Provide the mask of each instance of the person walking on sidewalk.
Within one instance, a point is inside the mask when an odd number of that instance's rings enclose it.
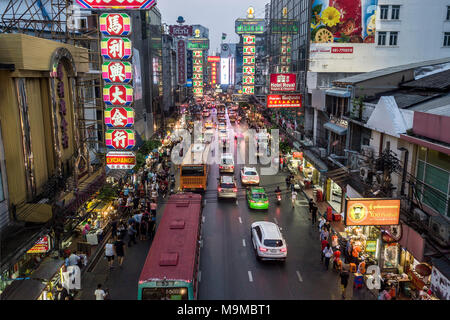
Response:
[[[155,200],[156,199],[152,199],[152,201],[150,205],[151,213],[151,215],[156,217],[157,209],[157,204]]]
[[[129,238],[128,243],[128,247],[131,247],[132,243],[137,244],[135,237],[137,232],[134,227],[134,223],[131,223],[128,228],[128,236]]]
[[[109,239],[107,243],[105,245],[105,256],[108,261],[109,267],[111,269],[113,268],[114,258],[114,251],[113,240],[111,239]]]
[[[346,290],[348,283],[349,277],[349,273],[347,269],[345,268],[340,272],[340,276],[341,290],[342,298],[345,299],[346,297]]]
[[[125,251],[125,244],[121,238],[118,238],[114,243],[114,248],[115,254],[116,254],[118,259],[119,267],[122,267]]]
[[[309,212],[312,213],[313,205],[314,207],[314,202],[312,198],[310,198],[308,202],[309,208]]]
[[[323,263],[324,255],[323,251],[329,243],[328,242],[326,237],[325,239],[321,240],[321,263]]]
[[[325,259],[325,267],[327,271],[329,267],[329,264],[330,260],[333,255],[333,251],[329,243],[328,242],[324,250],[323,251]]]
[[[329,233],[328,230],[324,227],[322,227],[322,232],[321,230],[320,238],[321,240],[326,239],[330,238],[329,237]]]
[[[314,226],[317,221],[317,214],[318,208],[316,204],[314,202],[311,210],[311,212],[312,226]]]
[[[295,206],[295,204],[297,197],[297,192],[294,190],[296,189],[292,190],[292,208],[296,207]]]
[[[96,298],[96,300],[105,300],[106,294],[104,290],[103,291],[102,286],[103,285],[99,284],[98,283],[97,288],[94,293],[94,294]]]

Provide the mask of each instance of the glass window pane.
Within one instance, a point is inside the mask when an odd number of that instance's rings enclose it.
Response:
[[[419,147],[418,154],[419,159],[420,159],[424,161],[426,160],[426,156],[427,148],[423,147]]]
[[[446,155],[446,154],[433,150],[428,150],[428,156],[427,163],[429,163],[433,165],[443,169],[447,171],[450,171],[450,155]]]
[[[424,163],[422,161],[418,161],[417,172],[417,176],[416,174],[417,179],[420,179],[418,180],[423,181],[424,177],[423,174],[424,176]]]
[[[424,186],[423,199],[423,203],[432,208],[438,212],[444,215],[446,215],[445,208],[446,210],[446,196],[442,193],[438,191],[437,190],[427,186]]]
[[[449,173],[445,171],[429,165],[426,165],[425,174],[425,183],[447,194],[448,191]]]

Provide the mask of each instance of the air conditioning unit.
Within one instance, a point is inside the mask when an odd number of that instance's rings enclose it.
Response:
[[[353,170],[360,168],[359,164],[358,163],[359,158],[357,154],[352,153],[349,155],[349,159],[350,169]]]
[[[420,221],[423,223],[427,223],[428,220],[428,216],[424,211],[419,208],[415,208],[413,211],[413,216],[415,220]]]
[[[325,158],[327,154],[327,150],[324,148],[318,148],[320,152],[320,156],[321,158]]]
[[[429,225],[433,239],[443,246],[448,246],[450,243],[450,224],[448,220],[440,215],[436,215],[438,216],[433,216],[430,218]]]
[[[358,165],[359,167],[368,166],[369,162],[369,158],[363,155],[359,154],[358,157]]]
[[[361,148],[362,152],[366,157],[371,158],[373,157],[373,148],[370,146],[366,145],[362,145]]]
[[[369,175],[370,169],[369,167],[361,167],[360,170],[360,178],[364,181],[366,181]]]

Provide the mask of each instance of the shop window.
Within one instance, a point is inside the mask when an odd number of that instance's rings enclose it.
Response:
[[[425,162],[426,158],[427,148],[423,147],[419,147],[419,150],[418,155],[419,159],[424,160]]]
[[[449,173],[445,171],[435,167],[427,164],[425,171],[425,183],[445,193],[448,191]]]
[[[428,150],[428,154],[427,163],[431,164],[438,167],[448,171],[450,171],[450,155],[445,154],[434,150]]]

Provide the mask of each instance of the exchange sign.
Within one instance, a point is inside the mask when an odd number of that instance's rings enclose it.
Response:
[[[124,105],[129,106],[133,101],[133,87],[130,85],[113,85],[109,84],[104,86],[103,93],[103,101],[108,105]]]
[[[270,77],[270,90],[273,91],[295,91],[296,89],[296,74],[271,74]]]
[[[104,81],[108,83],[114,82],[129,83],[132,79],[132,67],[131,63],[124,61],[125,62],[119,61],[105,61],[102,66],[102,76]]]
[[[131,128],[134,124],[134,109],[127,107],[107,107],[104,112],[105,123],[108,127],[112,128],[116,127],[117,128]]]
[[[267,98],[267,107],[270,108],[288,108],[295,107],[297,108],[302,106],[302,96],[299,94],[290,94],[288,95],[268,95]]]
[[[122,38],[112,37],[111,38],[107,37],[102,39],[101,44],[101,53],[104,59],[125,60],[129,59],[132,54],[132,45],[130,40],[126,38]]]
[[[111,151],[113,152],[108,152],[106,156],[106,161],[108,168],[113,169],[133,169],[136,164],[136,158],[134,153],[132,152],[121,152]]]
[[[125,129],[115,129],[111,130],[107,130],[105,133],[105,143],[107,148],[111,149],[126,150],[133,149],[135,145],[135,134],[133,130]]]
[[[121,9],[125,10],[132,9],[144,9],[149,10],[156,5],[156,0],[76,0],[77,3],[82,7],[86,9]]]
[[[399,225],[400,204],[400,200],[398,199],[360,198],[362,199],[346,199],[346,217],[345,221],[347,226],[370,226],[393,225]]]
[[[109,36],[128,36],[131,32],[131,23],[129,15],[122,13],[105,13],[100,16],[100,30],[104,35]]]

